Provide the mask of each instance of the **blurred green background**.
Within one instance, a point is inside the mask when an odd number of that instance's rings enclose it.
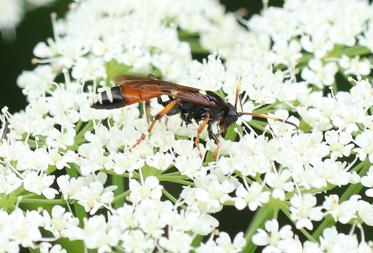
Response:
[[[16,84],[17,77],[24,70],[31,70],[35,67],[30,63],[33,56],[33,48],[38,42],[43,41],[52,36],[52,29],[50,13],[55,12],[61,17],[67,11],[70,0],[57,0],[55,3],[47,7],[38,8],[27,13],[25,17],[16,29],[16,40],[12,41],[5,41],[0,36],[0,57],[1,55],[0,68],[1,77],[0,86],[0,109],[5,105],[9,107],[11,112],[16,112],[22,110],[26,105],[26,100],[22,93],[21,89]],[[247,11],[247,16],[260,12],[262,8],[262,0],[220,0],[226,7],[228,11],[236,11],[244,7]],[[271,0],[270,5],[280,5],[282,0]]]

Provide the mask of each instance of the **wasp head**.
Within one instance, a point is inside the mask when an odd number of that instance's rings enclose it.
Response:
[[[237,121],[239,116],[236,109],[232,104],[228,103],[227,105],[227,109],[224,116],[223,120],[220,121],[220,128],[222,132],[225,132],[226,130],[229,126]]]

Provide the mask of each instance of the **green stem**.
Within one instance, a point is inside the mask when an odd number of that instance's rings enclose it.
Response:
[[[263,206],[256,212],[254,217],[250,224],[245,233],[246,244],[244,248],[243,252],[252,253],[254,253],[257,247],[252,241],[252,239],[253,235],[257,232],[258,228],[263,227],[264,223],[269,219],[272,217],[273,211],[273,207],[269,202],[267,205]]]
[[[194,247],[198,247],[201,243],[202,242],[204,237],[201,235],[196,235],[194,239],[193,238],[192,246]]]
[[[167,182],[176,183],[184,185],[194,185],[194,183],[190,181],[188,181],[189,179],[189,177],[182,175],[170,175],[171,173],[167,174],[159,175],[157,177],[159,181]]]
[[[371,51],[366,47],[359,45],[358,45],[351,47],[345,47],[340,45],[336,45],[332,51],[330,51],[329,56],[328,54],[325,58],[326,61],[329,58],[337,58],[343,56],[341,55],[345,55],[350,57],[355,56],[359,56],[371,54]],[[296,67],[301,69],[308,64],[309,61],[314,58],[314,54],[304,54],[304,55],[300,60],[297,65],[298,66]]]
[[[182,41],[188,42],[191,48],[192,53],[197,54],[208,54],[209,52],[208,50],[202,47],[198,38],[186,38],[186,39]]]
[[[250,125],[255,128],[259,130],[264,131],[265,125],[267,125],[263,122],[255,120],[251,120],[250,122],[249,120],[249,125]]]
[[[126,190],[128,191],[123,192],[117,196],[113,199],[112,203],[118,202],[119,200],[123,200],[123,204],[124,202],[126,197],[130,194],[130,190]]]
[[[160,176],[182,176],[180,172],[178,170],[177,172],[172,172],[163,174]]]
[[[278,202],[279,204],[280,209],[285,215],[289,220],[293,222],[291,218],[291,214],[290,214],[288,206],[287,206],[281,202],[282,203]],[[302,228],[303,229],[300,229],[301,232],[309,241],[316,242],[315,238],[306,230]]]
[[[42,199],[24,198],[20,198],[19,203],[22,204],[27,204],[44,205],[65,205],[67,204],[65,200],[63,199],[54,199],[50,200],[46,199]]]
[[[271,111],[278,105],[281,103],[278,101],[274,102],[276,103],[269,104],[261,107],[255,110],[255,112],[260,113],[267,113]]]
[[[338,54],[332,55],[334,58],[335,56],[339,57],[343,55],[350,56],[360,56],[364,55],[371,54],[371,51],[367,47],[359,45],[357,45],[352,47],[346,48],[343,50]]]
[[[234,206],[235,205],[234,201],[230,200],[226,201],[222,204],[225,206]]]
[[[169,200],[170,200],[175,204],[178,200],[169,192],[165,189],[163,187],[162,192]]]
[[[87,122],[84,126],[78,133],[75,137],[75,141],[79,141],[80,143],[83,139],[85,140],[84,136],[87,131],[91,131],[93,128],[93,121],[88,121],[90,122]]]
[[[115,196],[118,196],[125,192],[124,179],[123,177],[116,175],[117,176],[112,176],[112,184],[117,186],[117,188],[114,192]],[[115,201],[113,201],[114,207],[118,208],[123,206],[124,202],[124,198],[120,198]]]
[[[75,131],[78,132],[80,131],[81,126],[83,122],[84,121],[79,120],[75,128]]]

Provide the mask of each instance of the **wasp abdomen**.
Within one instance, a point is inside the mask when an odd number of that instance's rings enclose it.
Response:
[[[117,86],[113,87],[109,90],[102,92],[99,94],[97,100],[91,107],[97,109],[113,109],[122,107],[126,105],[122,95],[121,88],[120,86]]]

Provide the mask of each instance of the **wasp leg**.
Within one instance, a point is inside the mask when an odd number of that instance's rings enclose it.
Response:
[[[0,131],[2,131],[1,134],[0,139],[0,143],[4,140],[5,140],[7,135],[10,131],[8,123],[6,122],[2,129],[0,127]]]
[[[212,129],[210,123],[208,126],[208,132],[209,138],[214,140],[214,141],[217,146],[216,150],[214,151],[212,155],[213,159],[214,160],[216,161],[219,155],[220,151],[221,143],[218,136],[214,133]]]
[[[199,146],[200,137],[199,136],[206,127],[210,118],[209,114],[207,114],[205,118],[200,124],[197,130],[197,136],[195,138],[194,143],[197,148],[198,151],[201,158],[202,158],[202,154]]]
[[[165,106],[166,106],[174,100],[173,98],[169,96],[169,100],[167,101],[162,101],[162,100],[159,96],[157,99],[158,104]],[[179,107],[177,106],[173,107],[167,114],[169,116],[174,115],[180,112]]]
[[[177,105],[180,101],[179,99],[176,99],[171,102],[164,108],[158,113],[155,116],[148,129],[147,130],[148,133],[150,134],[154,126],[156,121],[159,120]],[[147,136],[143,132],[140,138],[132,147],[133,148],[137,147],[145,138]]]
[[[144,104],[144,109],[147,121],[149,123],[151,122],[151,118],[150,109],[151,111],[150,101],[148,100],[146,100]]]

